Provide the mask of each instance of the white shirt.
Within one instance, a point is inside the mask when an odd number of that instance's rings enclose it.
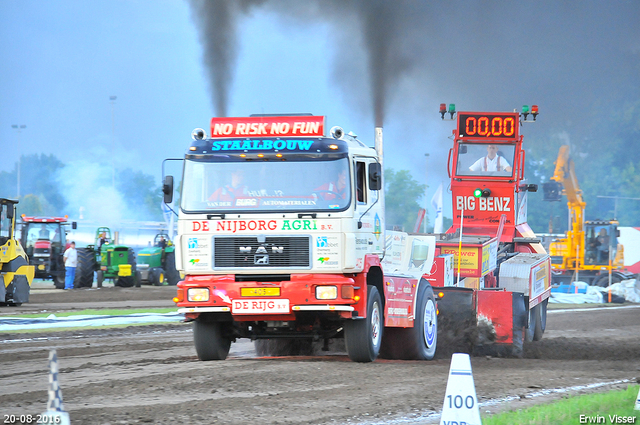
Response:
[[[65,267],[77,267],[77,251],[75,248],[69,247],[64,253],[65,263]]]
[[[506,171],[506,168],[511,166],[504,157],[497,155],[492,159],[490,159],[486,156],[479,159],[474,164],[469,167],[471,171],[479,172],[482,171]]]

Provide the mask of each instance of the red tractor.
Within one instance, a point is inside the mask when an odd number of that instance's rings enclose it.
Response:
[[[451,334],[477,328],[489,331],[483,340],[476,340],[473,345],[499,345],[516,355],[521,353],[524,340],[539,340],[545,330],[547,304],[550,293],[550,258],[527,222],[527,193],[537,191],[537,185],[527,183],[524,175],[525,153],[520,129],[523,122],[534,122],[539,110],[535,105],[530,109],[524,106],[522,112],[501,113],[457,112],[457,128],[453,130],[454,145],[450,150],[448,163],[453,205],[453,225],[436,243],[440,256],[436,261],[431,279],[435,282],[446,282],[442,287],[433,287],[438,295],[440,329],[449,329]],[[453,276],[440,276],[438,262],[453,261]],[[448,114],[453,121],[456,106],[442,104],[440,110],[443,119]],[[462,335],[452,335],[460,341]]]
[[[64,252],[68,246],[66,238],[65,226],[71,225],[74,230],[77,226],[76,222],[68,223],[68,216],[60,217],[29,217],[22,215],[22,222],[20,228],[20,241],[26,252],[31,264],[35,266],[35,278],[46,279],[53,279],[56,288],[60,289],[64,289],[65,283],[65,269],[63,257]]]

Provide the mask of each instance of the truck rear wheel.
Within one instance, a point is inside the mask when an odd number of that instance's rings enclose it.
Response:
[[[538,308],[539,314],[537,320],[533,338],[534,341],[538,341],[542,339],[546,326],[547,309],[548,299],[546,299],[539,304],[538,303],[539,310]]]
[[[412,347],[413,358],[419,360],[430,360],[434,358],[437,345],[437,314],[434,294],[430,285],[422,282],[419,289],[416,319],[422,319],[414,321],[413,334],[414,348]]]
[[[281,356],[309,356],[314,355],[313,338],[272,338],[270,339],[257,339],[254,344],[257,355],[262,356],[272,356],[276,357]]]
[[[534,307],[529,309],[528,314],[528,325],[525,331],[525,338],[528,343],[534,340],[536,329],[540,327],[539,321],[540,315],[540,303]]]
[[[344,324],[344,332],[345,344],[348,356],[352,361],[361,362],[371,362],[377,359],[380,350],[383,328],[383,323],[382,304],[380,294],[375,286],[368,286],[367,291],[367,316],[365,319],[353,320],[347,320]]]
[[[380,353],[381,357],[392,359],[415,360],[430,360],[434,358],[436,352],[437,342],[438,323],[435,300],[433,290],[429,284],[421,282],[417,299],[416,312],[414,327],[410,328],[386,328],[383,342]]]
[[[164,271],[165,271],[166,278],[169,285],[176,285],[180,280],[180,275],[176,268],[175,263],[175,252],[168,252],[166,254]]]
[[[269,352],[268,347],[269,340],[265,339],[258,339],[254,341],[254,346],[256,353],[257,356],[261,357],[265,356],[269,356]]]
[[[195,348],[199,359],[203,361],[218,360],[225,360],[228,355],[230,348],[231,340],[223,335],[222,328],[223,322],[204,322],[196,319],[193,330]]]

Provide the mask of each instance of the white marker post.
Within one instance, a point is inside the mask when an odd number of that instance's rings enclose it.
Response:
[[[58,380],[58,374],[59,368],[58,364],[57,353],[55,349],[51,349],[49,356],[49,382],[47,411],[41,415],[43,420],[42,423],[65,425],[70,425],[70,421],[69,414],[64,409],[61,391]]]
[[[481,425],[481,421],[472,372],[469,355],[464,353],[454,353],[452,357],[441,418],[440,425]]]

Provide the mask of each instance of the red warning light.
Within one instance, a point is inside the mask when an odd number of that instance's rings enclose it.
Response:
[[[440,105],[439,112],[441,115],[442,119],[444,119],[444,115],[446,114],[447,108],[445,103],[441,103]]]

